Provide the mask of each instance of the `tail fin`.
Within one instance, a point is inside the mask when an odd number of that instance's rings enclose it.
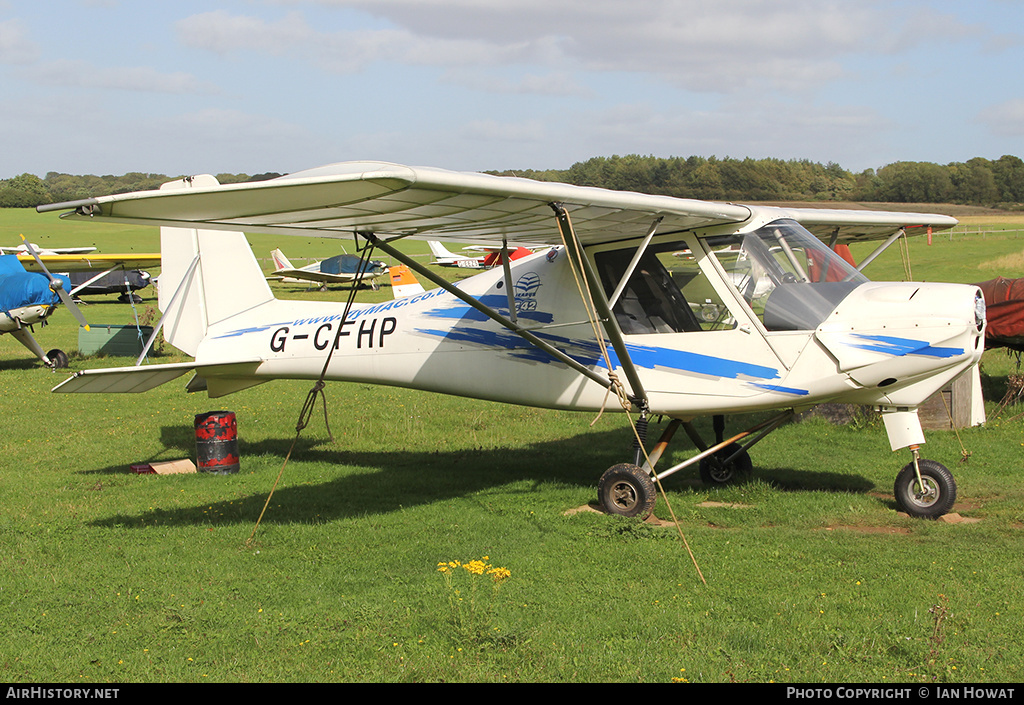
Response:
[[[458,255],[455,254],[446,249],[444,245],[439,241],[430,240],[428,243],[429,248],[434,257],[439,259],[442,258],[458,258]]]
[[[159,280],[158,303],[164,317],[164,338],[172,345],[193,357],[210,326],[274,299],[265,277],[243,233],[166,227],[161,227],[162,271]],[[162,190],[215,186],[217,182],[213,176],[204,175],[165,184]]]
[[[275,271],[280,271],[283,269],[293,269],[293,266],[280,249],[276,249],[271,252],[271,254],[275,267]]]
[[[401,298],[425,292],[424,289],[415,277],[410,269],[405,265],[398,265],[389,267],[389,272],[394,298]]]

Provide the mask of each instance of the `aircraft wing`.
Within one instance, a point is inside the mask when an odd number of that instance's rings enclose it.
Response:
[[[97,248],[92,246],[56,248],[34,245],[38,252],[43,250],[48,254],[82,254],[90,252],[94,252]],[[0,254],[27,254],[27,247],[23,244],[16,247],[0,247]]]
[[[383,275],[380,273],[364,273],[361,278],[355,273],[347,273],[333,274],[321,271],[298,269],[286,269],[275,270],[268,278],[274,279],[289,278],[322,283],[350,283],[358,278],[362,280],[371,280]]]
[[[838,244],[849,244],[853,242],[886,238],[901,229],[906,229],[908,235],[922,234],[929,228],[935,231],[948,229],[957,225],[958,221],[948,216],[933,214],[861,210],[844,210],[819,208],[777,208],[782,216],[794,219],[820,239],[827,243],[836,235]]]
[[[586,244],[645,234],[658,216],[664,219],[658,232],[668,232],[702,226],[745,221],[751,210],[741,206],[472,173],[371,162],[352,162],[332,165],[262,182],[130,193],[38,207],[41,212],[74,208],[74,217],[134,223],[309,236],[348,237],[352,231],[372,231],[383,236],[418,236],[467,242],[481,240],[491,243],[504,237],[514,243],[556,244],[561,242],[551,202],[562,202],[570,212],[576,232]]]
[[[171,381],[191,371],[195,371],[201,374],[229,376],[250,376],[262,361],[258,359],[229,363],[211,363],[198,365],[194,362],[84,370],[78,371],[52,389],[53,392],[66,393],[141,393]]]
[[[91,254],[39,254],[49,271],[66,272],[95,271],[106,270],[118,266],[131,270],[139,270],[161,267],[161,256],[158,252],[153,254],[103,254],[99,255]],[[31,254],[18,254],[18,258],[27,271],[42,271]]]
[[[899,213],[885,222],[882,214],[869,211],[830,211],[810,209],[769,209],[530,180],[376,162],[345,162],[261,182],[219,185],[209,176],[173,183],[158,190],[115,195],[38,207],[41,212],[73,208],[67,217],[152,225],[326,237],[347,237],[354,231],[371,231],[383,237],[409,236],[465,242],[507,240],[516,244],[552,245],[561,242],[551,203],[564,205],[582,242],[587,245],[643,236],[660,217],[659,234],[746,221],[757,211],[776,210],[830,235],[836,226],[852,238],[885,237],[880,232],[888,227],[889,234],[906,225],[932,225],[937,228],[952,227],[957,222],[949,217]]]

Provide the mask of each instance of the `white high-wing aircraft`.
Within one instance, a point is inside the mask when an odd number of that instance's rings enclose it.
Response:
[[[159,298],[166,340],[195,358],[194,362],[82,371],[56,387],[57,392],[140,392],[194,371],[189,387],[216,397],[279,378],[346,380],[394,385],[524,405],[595,412],[621,398],[623,409],[640,414],[636,426],[642,440],[649,415],[673,419],[649,454],[638,442],[631,461],[613,466],[600,478],[599,497],[606,511],[631,516],[648,514],[656,503],[655,481],[697,463],[706,482],[724,482],[752,467],[747,449],[796,412],[826,401],[878,406],[893,450],[909,447],[911,459],[895,478],[896,505],[916,517],[947,514],[956,498],[956,484],[946,467],[918,456],[924,438],[916,410],[931,394],[978,363],[983,350],[984,300],[976,286],[938,283],[873,283],[825,245],[871,239],[892,242],[908,228],[950,229],[957,221],[942,215],[743,206],[373,162],[335,164],[263,182],[220,186],[210,175],[174,182],[157,191],[122,194],[48,206],[39,210],[71,209],[64,217],[162,226],[163,271]],[[379,304],[279,301],[273,296],[241,231],[357,239],[394,257],[440,288]],[[550,245],[550,249],[451,284],[393,246],[404,237]],[[680,425],[700,451],[682,464],[654,472],[664,448]],[[723,438],[723,416],[772,409],[780,413],[746,431]],[[717,439],[706,443],[691,422],[701,416],[714,416]]]
[[[455,267],[473,269],[488,269],[502,264],[502,247],[484,245],[467,247],[467,251],[488,253],[482,256],[469,257],[465,255],[459,255],[448,250],[439,240],[429,240],[428,246],[435,259],[431,264],[447,267]],[[508,253],[508,258],[513,261],[533,253],[530,249],[521,246]]]

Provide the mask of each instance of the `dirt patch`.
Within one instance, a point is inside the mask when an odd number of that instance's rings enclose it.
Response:
[[[852,526],[843,525],[839,526],[832,526],[826,527],[825,531],[832,531],[837,530],[868,534],[895,535],[911,534],[913,532],[909,529],[900,527],[857,526]]]
[[[753,508],[753,505],[733,503],[727,503],[710,501],[706,501],[697,504],[697,506],[704,507],[732,508],[735,509],[746,509]]]
[[[565,517],[581,513],[588,512],[602,514],[604,514],[597,505],[592,503],[568,510],[564,512]]]
[[[566,516],[574,515],[587,512],[607,515],[596,502],[567,510],[564,514]],[[653,526],[664,528],[675,527],[675,523],[671,521],[660,519],[652,514],[644,520],[644,523]]]

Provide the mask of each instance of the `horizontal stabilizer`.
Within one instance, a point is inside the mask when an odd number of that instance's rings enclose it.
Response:
[[[219,375],[236,377],[251,376],[263,360],[256,359],[231,363],[197,364],[193,362],[85,370],[79,371],[50,391],[60,393],[141,393],[173,380],[191,371],[200,372],[205,378]]]
[[[393,297],[397,299],[425,292],[424,289],[407,265],[394,265],[389,268],[389,274],[393,291]]]

